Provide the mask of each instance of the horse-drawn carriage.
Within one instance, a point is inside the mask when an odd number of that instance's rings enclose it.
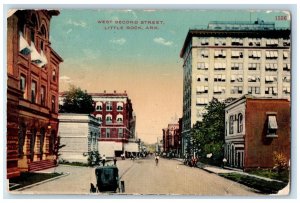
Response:
[[[125,188],[124,181],[120,181],[120,178],[118,172],[118,168],[115,166],[100,166],[95,169],[96,180],[97,184],[95,188],[91,182],[91,188],[90,192],[118,192],[125,192]]]

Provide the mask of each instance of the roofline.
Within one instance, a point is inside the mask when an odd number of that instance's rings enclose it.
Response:
[[[205,37],[209,37],[214,36],[214,37],[231,36],[242,37],[247,36],[251,36],[256,38],[261,37],[265,37],[270,38],[274,37],[278,38],[283,37],[289,38],[291,30],[290,29],[280,30],[277,29],[273,30],[210,30],[206,29],[204,30],[194,29],[190,29],[188,32],[186,37],[182,48],[180,53],[180,57],[183,58],[183,56],[190,41],[192,37],[201,37],[201,36]]]
[[[242,100],[250,100],[248,99],[255,100],[275,100],[279,101],[277,100],[285,101],[289,102],[289,100],[284,98],[280,98],[264,97],[257,97],[253,95],[247,94],[244,95],[237,99],[226,105],[225,104],[225,108],[227,108],[237,103]]]

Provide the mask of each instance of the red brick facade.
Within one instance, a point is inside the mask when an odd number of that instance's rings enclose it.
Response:
[[[245,150],[245,163],[244,168],[254,168],[258,167],[265,168],[270,168],[274,167],[273,152],[276,151],[284,154],[289,161],[290,157],[290,147],[291,143],[290,138],[291,121],[290,106],[290,102],[286,100],[268,99],[265,100],[261,99],[257,100],[253,99],[247,99],[246,118],[245,122],[246,122]],[[274,113],[276,117],[278,128],[276,133],[278,137],[270,138],[266,136],[267,132],[268,124],[267,120],[268,114],[266,113]]]
[[[115,93],[91,93],[90,95],[92,96],[95,103],[95,112],[92,114],[101,121],[100,130],[100,137],[99,141],[103,142],[110,141],[128,143],[129,139],[135,137],[135,117],[133,113],[132,103],[128,96],[126,92],[122,93],[118,93],[114,92]],[[123,152],[119,151],[116,156],[118,156]]]
[[[181,120],[179,120],[179,123],[173,124],[168,124],[168,127],[163,129],[162,128],[163,134],[163,151],[167,153],[180,154],[181,148],[181,137],[180,126]]]
[[[227,165],[231,167],[240,168],[244,170],[248,170],[252,168],[273,168],[275,165],[274,156],[274,152],[281,153],[288,160],[290,160],[291,148],[290,129],[291,131],[291,121],[290,102],[285,99],[257,98],[247,95],[226,106],[225,113],[226,126],[225,147],[225,156],[227,160]]]
[[[15,12],[7,18],[7,73],[8,77],[7,86],[7,177],[10,178],[19,175],[20,171],[31,171],[49,167],[54,164],[53,148],[57,139],[58,121],[58,89],[59,65],[62,61],[61,57],[51,48],[49,38],[50,18],[59,14],[59,11],[49,10],[21,10]]]

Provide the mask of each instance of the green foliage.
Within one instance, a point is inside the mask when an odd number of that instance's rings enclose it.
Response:
[[[55,141],[53,152],[53,154],[54,154],[56,158],[55,159],[55,163],[57,166],[59,158],[61,154],[59,153],[60,149],[66,146],[64,143],[62,146],[60,142],[61,138],[59,135]]]
[[[219,102],[216,98],[213,98],[211,102],[205,107],[207,112],[207,113],[203,115],[203,118],[202,122],[197,122],[193,127],[191,131],[191,141],[190,147],[188,143],[187,149],[188,148],[190,152],[196,149],[198,155],[200,159],[208,163],[221,166],[222,164],[222,160],[224,156],[223,151],[224,140],[225,134],[224,136],[225,122],[225,104],[233,100],[229,99],[223,102]],[[208,154],[212,154],[211,158],[207,159],[206,156]]]
[[[219,175],[228,179],[238,182],[247,186],[255,189],[258,190],[263,193],[268,194],[274,194],[278,192],[280,190],[284,188],[287,184],[287,183],[280,182],[276,181],[269,181],[254,177],[236,173],[223,173],[219,174]]]
[[[63,101],[63,105],[60,106],[60,113],[76,113],[89,114],[93,112],[94,110],[94,103],[92,99],[92,96],[87,94],[87,92],[82,90],[78,87],[72,86],[70,86],[70,88],[68,92],[67,92]]]

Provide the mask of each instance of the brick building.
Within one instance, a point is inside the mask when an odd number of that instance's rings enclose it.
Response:
[[[173,124],[168,124],[168,127],[163,129],[162,128],[163,134],[163,151],[167,153],[171,153],[174,155],[179,155],[181,151],[181,147],[180,142],[181,142],[180,123],[177,123]]]
[[[99,147],[99,151],[102,155],[104,154],[108,157],[119,156],[123,153],[136,153],[139,151],[138,146],[138,141],[135,136],[135,131],[136,117],[133,111],[132,103],[127,94],[126,91],[123,93],[118,93],[115,91],[112,93],[108,93],[107,94],[105,90],[104,93],[90,93],[95,103],[95,110],[94,115],[101,123],[100,130]]]
[[[58,120],[58,91],[59,65],[63,60],[52,48],[49,40],[50,32],[50,21],[52,17],[59,15],[59,11],[53,10],[10,10],[8,14],[7,23],[7,128],[7,178],[18,176],[21,171],[32,171],[51,167],[55,162],[54,147],[57,140]]]
[[[289,161],[290,157],[290,144],[291,146],[290,135],[291,125],[290,102],[286,99],[260,98],[248,95],[246,95],[236,100],[226,106],[225,113],[225,122],[226,126],[225,135],[225,156],[227,160],[227,166],[240,168],[245,170],[258,167],[263,168],[274,168],[273,153],[276,152],[282,153]]]

